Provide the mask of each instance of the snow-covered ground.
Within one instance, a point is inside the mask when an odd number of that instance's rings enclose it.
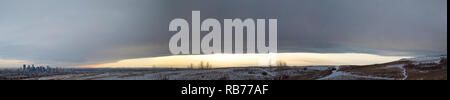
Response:
[[[406,59],[399,60],[402,61],[410,61],[414,62],[415,65],[422,64],[439,64],[440,60],[443,58],[447,58],[447,56],[427,56],[423,57],[419,57]]]
[[[138,70],[134,69],[97,71],[81,74],[67,74],[33,78],[27,78],[30,80],[287,80],[355,80],[390,80],[423,79],[439,77],[439,79],[446,78],[446,63],[443,67],[441,60],[447,56],[431,56],[429,57],[421,57],[417,58],[403,59],[398,62],[394,62],[382,64],[359,66],[309,66],[287,67],[250,67],[228,68],[204,69],[154,69]],[[405,67],[409,64],[419,65],[412,67]],[[426,67],[425,69],[420,67]],[[444,75],[439,73],[445,73]]]
[[[380,77],[374,76],[367,76],[352,74],[348,72],[338,71],[340,67],[341,66],[336,66],[335,69],[337,70],[333,70],[331,74],[325,77],[317,79],[318,80],[348,80],[361,79],[365,79],[382,80],[395,80],[395,78]]]
[[[384,68],[398,68],[402,70],[402,72],[403,78],[400,80],[406,80],[407,78],[408,77],[406,68],[405,67],[404,68],[405,64],[398,64],[394,65],[389,65]]]
[[[39,80],[271,80],[278,79],[282,75],[294,75],[297,73],[307,72],[314,71],[325,71],[330,70],[331,67],[321,66],[317,66],[313,67],[285,67],[287,68],[282,67],[278,68],[260,67],[253,67],[231,68],[205,69],[182,69],[178,70],[156,71],[150,71],[136,72],[132,71],[128,72],[129,71],[115,72],[108,72],[84,74],[77,74],[61,75],[45,77],[37,78]]]

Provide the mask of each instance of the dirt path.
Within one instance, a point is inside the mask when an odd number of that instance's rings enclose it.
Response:
[[[359,79],[357,80],[362,79],[367,79],[384,80],[395,80],[395,78],[380,77],[376,76],[368,76],[358,75],[352,74],[348,72],[338,71],[340,68],[340,66],[336,66],[335,69],[337,70],[333,70],[331,74],[322,78],[316,79],[319,80],[346,80]]]

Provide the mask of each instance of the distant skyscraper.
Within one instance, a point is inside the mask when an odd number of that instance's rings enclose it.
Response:
[[[29,64],[26,69],[26,71],[30,71],[31,67]]]
[[[22,71],[25,71],[26,69],[26,64],[24,64],[23,67]]]

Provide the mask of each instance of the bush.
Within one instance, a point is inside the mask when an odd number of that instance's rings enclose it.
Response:
[[[277,61],[276,64],[278,67],[287,67],[287,63],[284,61]]]
[[[263,73],[261,74],[265,76],[269,74],[266,72],[262,72]]]
[[[447,58],[443,58],[440,60],[440,64],[448,65],[447,64]]]

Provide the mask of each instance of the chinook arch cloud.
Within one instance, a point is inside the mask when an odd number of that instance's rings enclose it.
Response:
[[[169,49],[171,53],[176,55],[181,54],[215,54],[224,53],[228,54],[259,53],[277,53],[277,19],[268,19],[268,41],[266,38],[266,19],[256,19],[256,20],[249,18],[243,20],[239,18],[231,19],[224,19],[223,31],[220,21],[216,19],[210,18],[201,21],[200,16],[200,11],[192,11],[192,17],[191,24],[186,20],[181,18],[177,18],[172,20],[169,25],[169,31],[176,32],[170,39],[169,44]],[[201,38],[201,31],[209,32]],[[244,35],[246,36],[246,47],[244,47]],[[223,33],[223,42],[222,39],[222,31]],[[244,30],[245,29],[246,34],[244,34]],[[244,53],[244,48],[246,50]]]

